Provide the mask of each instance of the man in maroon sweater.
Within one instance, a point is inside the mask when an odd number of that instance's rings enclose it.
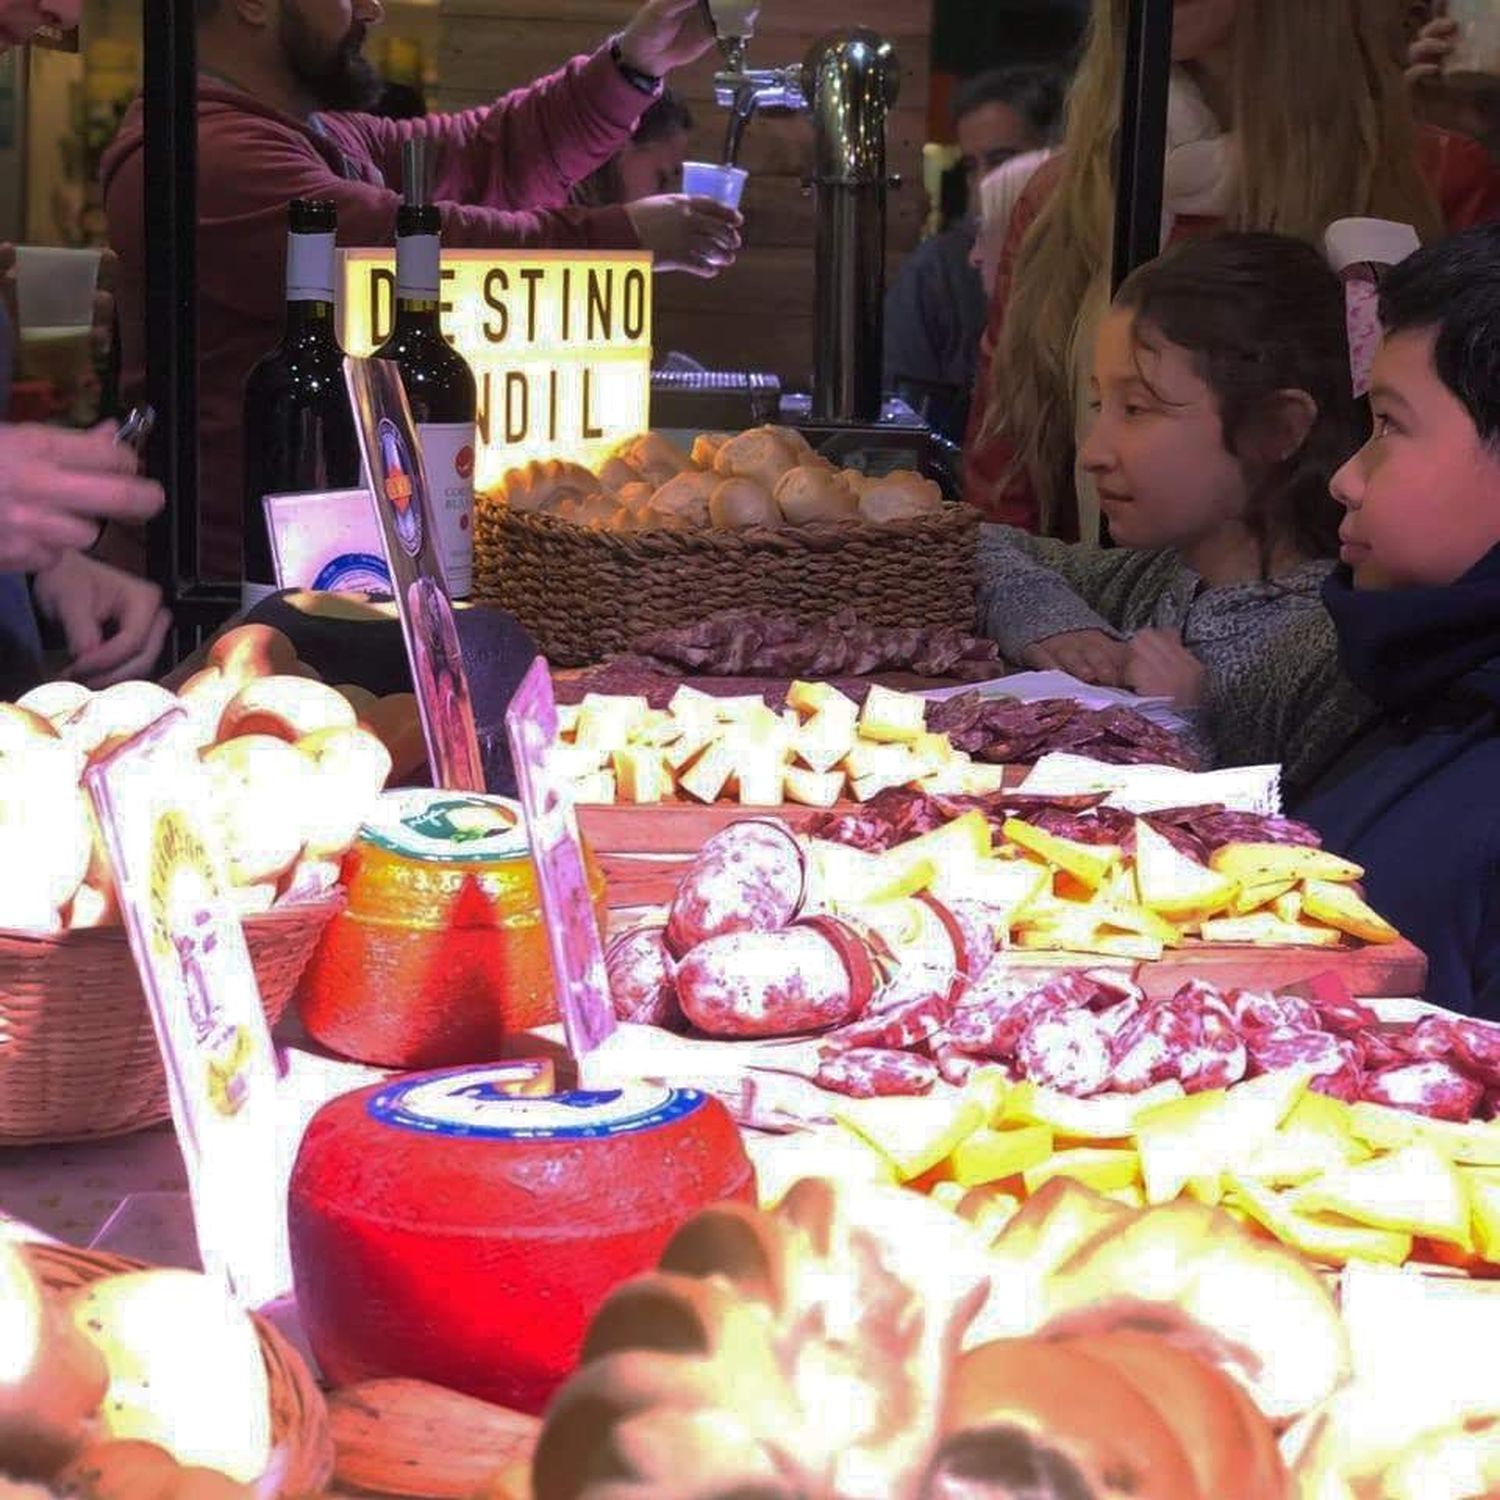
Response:
[[[434,164],[432,195],[442,210],[444,244],[465,247],[652,249],[659,268],[709,275],[731,263],[739,246],[740,215],[705,199],[668,196],[598,210],[567,207],[570,190],[625,145],[671,69],[694,61],[713,44],[697,0],[648,0],[622,33],[593,53],[484,107],[412,120],[389,120],[358,112],[373,98],[374,74],[360,54],[367,28],[381,19],[380,0],[196,0],[199,22],[199,225],[200,575],[214,580],[240,577],[242,473],[241,398],[250,368],[279,341],[284,316],[285,208],[292,198],[330,199],[337,204],[341,245],[382,246],[393,244],[403,142],[416,134],[428,140]],[[104,157],[102,173],[110,242],[120,259],[118,294],[123,388],[129,400],[144,380],[144,282],[149,233],[143,219],[142,111],[137,99]]]

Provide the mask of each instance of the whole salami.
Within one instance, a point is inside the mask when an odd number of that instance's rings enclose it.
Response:
[[[1391,1106],[1437,1119],[1460,1122],[1469,1121],[1484,1095],[1484,1087],[1448,1062],[1430,1059],[1385,1068],[1365,1080],[1362,1098],[1368,1102]]]
[[[938,1068],[932,1061],[904,1051],[868,1047],[831,1051],[821,1060],[815,1079],[818,1085],[833,1092],[856,1098],[927,1094],[939,1078]]]
[[[610,944],[606,954],[606,966],[615,1014],[622,1021],[673,1028],[682,1026],[684,1019],[677,1000],[676,963],[666,945],[664,930],[660,927],[641,927],[623,933]]]
[[[869,1002],[870,985],[853,972],[845,950],[827,929],[834,924],[819,919],[776,932],[739,932],[713,938],[697,946],[681,961],[677,974],[679,1003],[688,1020],[702,1032],[715,1037],[768,1037],[825,1031],[853,1020]]]
[[[806,864],[803,849],[786,825],[769,819],[747,819],[731,825],[709,839],[691,864],[675,892],[667,923],[667,944],[679,959],[703,941],[735,933],[780,931],[795,919],[805,900]]]

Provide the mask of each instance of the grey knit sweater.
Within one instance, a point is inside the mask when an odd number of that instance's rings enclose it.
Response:
[[[1190,719],[1200,748],[1214,766],[1283,763],[1283,787],[1292,795],[1330,759],[1374,711],[1346,680],[1338,664],[1336,635],[1318,592],[1333,564],[1308,562],[1270,581],[1209,587],[1173,553],[1064,543],[1001,526],[985,525],[980,532],[979,601],[980,624],[1010,662],[1023,662],[1025,649],[1057,633],[1094,629],[1122,640],[1143,627],[1175,628],[1206,669],[1204,700]]]

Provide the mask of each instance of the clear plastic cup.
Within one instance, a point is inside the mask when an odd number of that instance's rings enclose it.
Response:
[[[73,249],[22,245],[16,247],[16,286],[20,363],[24,377],[48,381],[68,390],[90,367],[94,303],[101,259],[99,249]]]
[[[685,162],[683,168],[683,190],[685,194],[710,198],[731,209],[738,209],[748,172],[743,169],[726,165],[697,162]]]

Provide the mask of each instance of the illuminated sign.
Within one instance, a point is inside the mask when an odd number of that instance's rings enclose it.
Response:
[[[490,487],[507,470],[532,459],[565,458],[598,468],[615,444],[648,428],[652,343],[652,275],[650,254],[444,250],[441,275],[443,331],[473,369],[478,395],[476,488]],[[341,340],[349,355],[368,356],[390,333],[394,309],[394,257],[387,251],[342,251]]]

